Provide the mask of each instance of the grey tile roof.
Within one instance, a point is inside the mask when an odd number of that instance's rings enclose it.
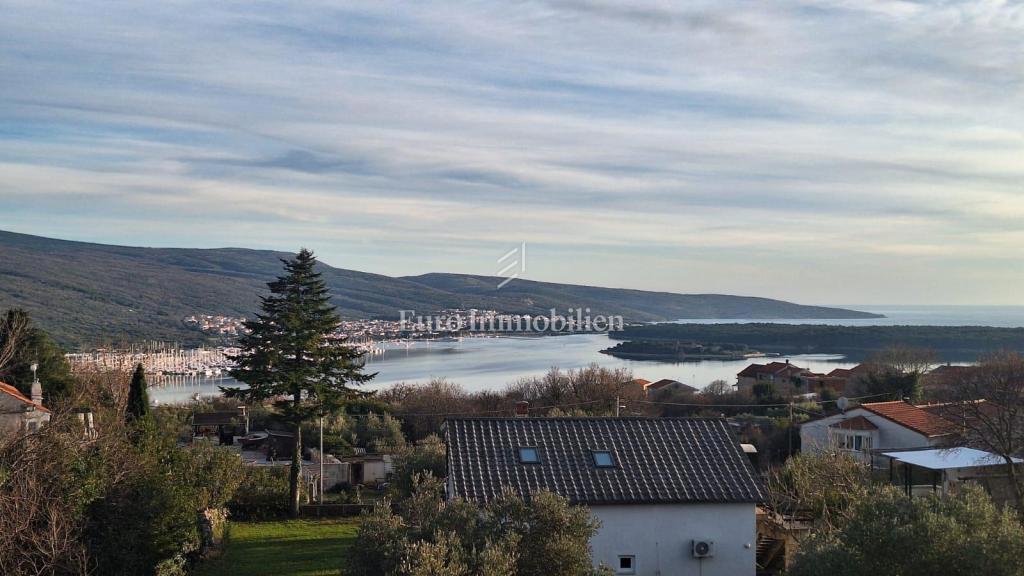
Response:
[[[684,418],[461,418],[446,420],[445,439],[448,446],[448,479],[454,496],[486,502],[508,487],[524,496],[536,490],[547,489],[582,504],[628,504],[726,502],[760,502],[765,498],[762,485],[724,419]],[[599,468],[594,465],[592,450],[611,450],[617,463],[614,468]],[[537,464],[523,464],[518,459],[518,447],[537,447],[542,461]]]

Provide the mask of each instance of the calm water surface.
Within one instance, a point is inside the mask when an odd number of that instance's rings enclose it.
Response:
[[[383,354],[369,357],[367,370],[379,373],[367,389],[377,389],[401,382],[425,382],[438,376],[457,383],[468,390],[501,389],[520,378],[541,375],[554,366],[566,369],[583,367],[593,363],[608,367],[624,367],[632,370],[635,376],[651,380],[670,378],[701,387],[716,379],[734,382],[736,373],[752,361],[713,361],[678,363],[648,362],[620,360],[598,352],[614,344],[605,335],[570,335],[551,337],[466,338],[460,342],[417,342],[410,345],[389,345]],[[1024,327],[1024,307],[997,306],[987,307],[963,306],[864,306],[848,305],[844,307],[885,314],[886,318],[858,320],[772,320],[776,323],[863,325],[978,325],[1008,327]],[[204,397],[219,395],[219,385],[237,385],[228,378],[168,378],[152,387],[150,396],[162,403],[188,402],[197,394]],[[792,355],[787,358],[799,366],[823,372],[856,364],[840,355]],[[748,320],[681,320],[681,322],[744,322]],[[756,358],[754,362],[769,361]]]

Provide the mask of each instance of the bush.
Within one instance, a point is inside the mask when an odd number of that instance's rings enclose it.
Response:
[[[290,512],[288,470],[284,467],[247,466],[244,470],[240,484],[233,497],[227,504],[232,518],[244,520],[261,520],[288,517]]]
[[[402,518],[393,512],[390,500],[386,499],[373,508],[371,513],[363,516],[356,541],[350,552],[349,566],[344,573],[349,576],[376,576],[393,574],[400,566],[407,543],[407,526]]]
[[[505,493],[482,507],[462,500],[444,501],[442,483],[428,475],[416,475],[411,496],[399,506],[400,514],[395,513],[389,500],[377,505],[372,513],[364,517],[347,573],[353,576],[388,574],[399,576],[418,576],[428,574],[499,576],[593,575],[589,543],[599,526],[586,508],[570,506],[566,499],[549,492],[537,492],[527,501],[512,493]]]
[[[407,447],[397,452],[394,467],[393,478],[391,484],[391,491],[396,498],[401,499],[409,496],[413,489],[415,478],[420,475],[428,474],[436,478],[441,478],[447,476],[447,468],[446,447],[441,439],[435,435],[431,435],[413,447]]]
[[[930,576],[936,574],[951,576],[983,574],[987,576],[1019,576],[1024,573],[1021,560],[1024,556],[1024,529],[1008,511],[997,509],[983,489],[974,485],[965,485],[960,493],[943,498],[933,496],[909,499],[896,487],[887,487],[860,500],[853,506],[846,522],[834,531],[818,533],[800,548],[792,568],[792,576],[873,576],[877,574],[898,574],[904,576]]]
[[[206,445],[182,448],[177,446],[174,438],[160,431],[150,420],[139,434],[130,435],[139,439],[131,449],[138,463],[115,488],[90,505],[88,512],[88,537],[90,556],[100,574],[176,574],[201,551],[205,542],[202,526],[203,510],[222,508],[234,496],[245,468],[236,454]]]

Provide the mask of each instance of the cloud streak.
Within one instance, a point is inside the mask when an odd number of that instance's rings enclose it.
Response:
[[[552,0],[509,3],[335,3],[243,5],[176,2],[141,8],[132,2],[8,2],[0,31],[0,227],[77,239],[149,245],[248,245],[286,249],[310,245],[332,264],[398,275],[441,270],[486,273],[507,247],[525,241],[535,244],[533,278],[687,292],[726,291],[825,303],[886,302],[1017,303],[1024,173],[1024,67],[1024,9],[1006,3],[736,2],[689,3]],[[951,274],[981,278],[988,269],[993,282],[948,283]]]

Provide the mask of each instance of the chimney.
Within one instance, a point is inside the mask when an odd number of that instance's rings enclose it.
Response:
[[[37,364],[32,364],[33,380],[31,387],[31,398],[32,402],[41,406],[43,401],[43,395],[40,381],[35,377],[37,369]]]
[[[528,417],[529,402],[524,400],[525,401],[519,401],[515,403],[515,408],[514,413],[515,417],[520,418]]]

